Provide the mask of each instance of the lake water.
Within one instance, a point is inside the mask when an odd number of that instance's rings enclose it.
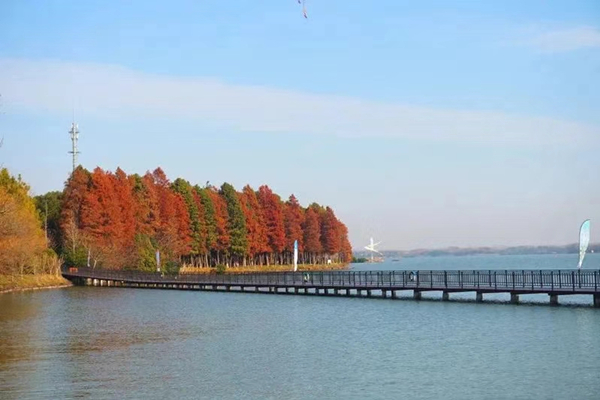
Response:
[[[294,296],[112,288],[79,287],[0,295],[0,399],[119,399],[124,398],[175,399],[364,399],[600,399],[600,310],[589,307],[591,296],[583,296],[582,306],[515,305],[490,303],[363,299],[359,298]],[[388,264],[356,265],[352,268],[385,269],[572,268],[576,256],[507,256],[416,258]],[[600,258],[595,254],[586,259],[585,268],[600,268]]]

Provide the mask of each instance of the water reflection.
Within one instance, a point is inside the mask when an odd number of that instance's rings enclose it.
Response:
[[[34,353],[36,349],[31,345],[35,338],[35,332],[28,328],[31,324],[39,315],[40,311],[36,301],[32,301],[32,297],[18,293],[10,293],[8,294],[0,295],[0,370],[4,369],[6,364],[17,361],[29,359]]]
[[[462,302],[373,300],[354,298],[293,296],[108,288],[70,288],[57,290],[0,296],[0,394],[1,399],[114,398],[257,398],[311,399],[316,398],[403,398],[410,392],[410,398],[478,399],[483,398],[599,398],[600,332],[600,310],[589,308],[491,305]]]

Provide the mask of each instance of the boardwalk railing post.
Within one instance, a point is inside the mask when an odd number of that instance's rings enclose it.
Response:
[[[559,288],[562,288],[562,274],[561,270],[558,271],[559,279]]]
[[[444,286],[447,290],[448,287],[447,276],[447,271],[444,271]]]
[[[531,287],[533,291],[534,288],[534,272],[532,269],[531,274]]]
[[[575,290],[575,273],[573,270],[571,274],[572,283],[573,291]]]
[[[550,271],[551,283],[551,289],[554,290],[554,282],[553,271]]]
[[[433,271],[430,271],[430,287],[433,288]]]
[[[598,271],[594,271],[594,289],[597,293],[598,290],[598,286],[597,281]]]
[[[419,287],[420,279],[419,275],[419,271],[417,271],[416,274],[416,286]]]

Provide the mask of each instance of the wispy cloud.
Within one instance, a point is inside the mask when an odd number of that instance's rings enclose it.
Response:
[[[587,26],[566,29],[549,31],[534,36],[527,44],[534,46],[545,52],[566,52],[586,48],[600,48],[600,29]]]
[[[418,107],[402,104],[381,103],[354,98],[286,91],[268,87],[233,85],[212,79],[151,75],[116,66],[13,59],[0,59],[0,88],[8,103],[35,112],[51,112],[69,115],[75,98],[78,114],[91,114],[105,118],[123,118],[129,116],[148,118],[181,118],[200,121],[244,132],[308,133],[349,137],[393,137],[420,140],[437,140],[538,145],[543,144],[569,143],[600,137],[600,127],[549,118],[514,115],[501,112],[440,109]]]

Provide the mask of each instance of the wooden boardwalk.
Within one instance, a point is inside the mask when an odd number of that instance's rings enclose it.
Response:
[[[327,271],[231,274],[163,275],[159,273],[146,273],[131,271],[119,271],[85,268],[64,268],[62,272],[63,276],[78,285],[150,288],[165,289],[253,292],[280,294],[302,294],[396,298],[399,291],[412,291],[416,300],[421,299],[422,292],[431,291],[441,291],[443,300],[448,300],[450,293],[463,292],[476,292],[476,301],[483,301],[483,295],[487,293],[510,293],[512,303],[519,303],[519,295],[528,294],[548,294],[551,304],[558,304],[558,295],[592,295],[594,307],[600,307],[600,270],[504,270],[432,271]]]

